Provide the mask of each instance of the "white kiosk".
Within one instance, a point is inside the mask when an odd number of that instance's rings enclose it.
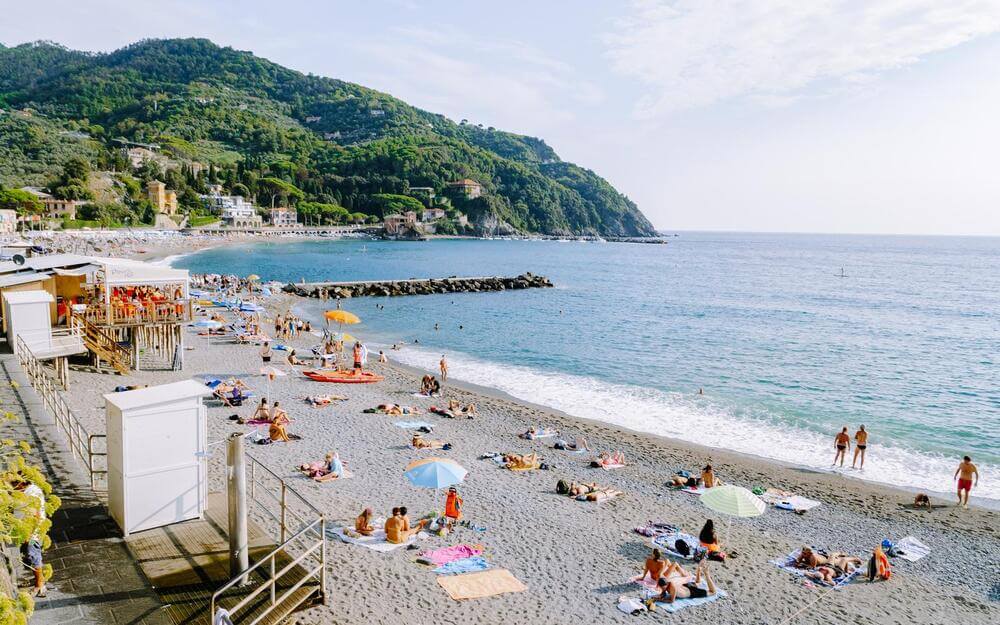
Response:
[[[207,444],[207,412],[201,398],[212,393],[205,385],[192,379],[143,389],[106,394],[108,462],[108,501],[111,514],[126,535],[144,530],[201,517],[206,507],[207,491],[207,465],[205,452]]]
[[[20,291],[6,292],[3,296],[5,309],[4,314],[7,321],[7,334],[8,344],[13,347],[16,341],[16,337],[20,335],[28,347],[34,352],[48,351],[51,347],[51,325],[50,308],[55,299],[51,294],[43,290]]]

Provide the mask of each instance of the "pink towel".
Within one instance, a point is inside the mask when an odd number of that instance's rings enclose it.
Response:
[[[484,550],[464,544],[442,548],[422,553],[419,557],[429,561],[436,566],[440,566],[456,560],[480,555]]]

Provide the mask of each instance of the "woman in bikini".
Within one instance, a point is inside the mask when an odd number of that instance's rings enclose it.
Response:
[[[285,410],[279,407],[279,402],[275,401],[272,408],[272,413],[271,422],[269,428],[269,436],[272,441],[277,442],[291,442],[287,433],[286,428],[290,421]]]

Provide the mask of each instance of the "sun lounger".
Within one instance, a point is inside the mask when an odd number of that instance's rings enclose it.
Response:
[[[408,542],[400,544],[395,544],[387,542],[384,530],[378,529],[370,536],[364,536],[358,535],[348,528],[341,527],[335,529],[335,536],[345,543],[362,546],[377,552],[386,553],[408,545],[412,543],[417,539],[414,535]],[[353,537],[344,532],[350,532],[355,534]]]
[[[915,562],[926,556],[930,553],[931,548],[913,536],[909,536],[902,539],[895,544],[892,551],[898,557],[911,562]]]
[[[779,568],[787,572],[800,577],[805,577],[813,569],[801,569],[794,566],[796,560],[802,551],[799,548],[784,557],[769,561]],[[850,582],[853,578],[861,573],[863,567],[858,567],[852,572],[834,578],[834,582],[832,585],[822,582],[821,580],[810,578],[810,581],[818,585],[835,588],[839,588],[844,585]]]
[[[678,531],[661,534],[654,537],[651,541],[654,547],[658,548],[665,554],[676,559],[687,560],[693,560],[695,552],[700,548],[700,541],[695,536]],[[678,540],[682,540],[688,545],[689,549],[688,555],[684,555],[677,551],[676,544]]]
[[[675,613],[687,608],[700,606],[713,602],[726,595],[726,593],[718,588],[714,594],[701,598],[678,599],[671,603],[656,601],[656,611],[662,611],[668,613]],[[647,599],[658,594],[654,591],[643,590],[643,598]],[[701,586],[704,587],[704,582]]]

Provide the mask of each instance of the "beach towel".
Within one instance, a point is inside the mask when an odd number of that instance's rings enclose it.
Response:
[[[551,430],[546,430],[544,428],[534,433],[528,432],[521,433],[520,437],[526,439],[531,440],[547,438],[557,436],[558,432]]]
[[[696,551],[701,547],[699,539],[689,534],[678,531],[661,534],[653,538],[652,543],[655,547],[659,548],[664,554],[677,559],[692,560]],[[678,540],[682,540],[688,545],[689,549],[688,555],[684,555],[676,550],[676,544]]]
[[[470,557],[452,561],[437,568],[432,571],[439,575],[451,575],[471,573],[488,570],[492,567],[487,560],[480,555]]]
[[[698,486],[696,487],[682,487],[676,490],[682,492],[693,495],[701,495],[705,493],[708,489],[703,486]]]
[[[813,569],[803,569],[797,568],[793,565],[801,552],[799,548],[784,557],[769,561],[779,568],[787,572],[800,577],[804,577]],[[809,578],[810,581],[818,585],[826,587],[838,588],[850,582],[853,578],[861,573],[863,567],[859,567],[852,572],[834,578],[834,583],[831,585],[816,579]]]
[[[386,541],[386,534],[384,530],[378,529],[370,536],[348,536],[344,531],[349,528],[340,527],[335,529],[335,536],[345,543],[362,546],[377,552],[384,553],[390,552],[413,543],[417,537],[412,537],[407,543],[397,544],[390,543]]]
[[[675,613],[687,608],[699,606],[713,602],[726,595],[724,591],[717,589],[715,594],[700,598],[678,599],[671,603],[656,601],[656,611],[662,611],[668,613]],[[643,598],[647,599],[659,594],[652,591],[643,590]]]
[[[440,566],[453,561],[477,556],[483,553],[483,548],[465,544],[462,544],[453,546],[441,548],[419,554],[420,559],[428,561],[435,566]]]
[[[422,421],[398,421],[393,424],[399,427],[405,429],[414,429],[427,428],[431,429],[433,428],[432,424]]]
[[[649,521],[644,525],[638,526],[634,528],[635,533],[651,538],[666,534],[676,534],[679,530],[673,525],[661,522]]]
[[[457,575],[437,576],[437,582],[453,600],[460,600],[489,597],[506,593],[521,592],[528,590],[526,586],[505,569],[493,569],[485,571]]]
[[[797,495],[791,492],[770,488],[758,496],[764,501],[780,509],[796,511],[805,511],[810,510],[821,505],[821,502]]]
[[[896,556],[911,562],[915,562],[930,554],[931,548],[923,543],[918,539],[912,536],[909,536],[902,539],[894,545],[893,551]]]

